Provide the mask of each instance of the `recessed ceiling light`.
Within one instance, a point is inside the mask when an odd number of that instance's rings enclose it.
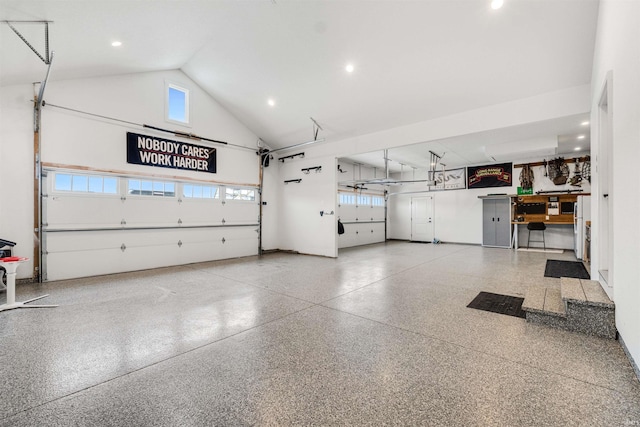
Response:
[[[118,41],[113,41],[111,44],[112,47],[120,47],[122,44],[122,42]]]
[[[347,64],[345,68],[348,73],[352,73],[354,70],[355,69],[353,64]]]
[[[499,9],[503,6],[504,2],[504,0],[492,0],[491,3],[491,8],[495,10]]]
[[[575,147],[574,151],[580,151],[581,149],[581,147]]]
[[[275,100],[273,99],[268,99],[267,103],[268,103],[269,106],[274,107],[275,105]]]
[[[584,121],[580,124],[583,126],[588,126],[590,122],[588,121]]]
[[[580,135],[576,138],[580,140],[581,140],[585,138],[585,135]]]

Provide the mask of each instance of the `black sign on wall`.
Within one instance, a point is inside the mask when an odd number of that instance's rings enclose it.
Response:
[[[504,164],[487,165],[485,166],[467,167],[468,189],[477,188],[512,186],[512,163],[502,163]]]
[[[127,132],[127,163],[176,169],[216,173],[216,149],[177,141],[163,139],[150,136]]]

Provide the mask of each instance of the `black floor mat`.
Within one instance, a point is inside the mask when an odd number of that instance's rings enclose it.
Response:
[[[485,292],[480,292],[472,302],[467,305],[467,307],[516,317],[524,318],[526,317],[525,313],[522,309],[523,298]]]
[[[551,260],[547,260],[544,276],[557,278],[564,277],[583,279],[590,279],[590,277],[582,262]]]

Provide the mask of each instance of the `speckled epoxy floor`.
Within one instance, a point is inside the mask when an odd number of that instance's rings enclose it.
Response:
[[[559,286],[559,279],[543,278],[546,258],[573,260],[573,253],[548,254],[458,245],[423,245],[398,242],[342,250],[339,259],[280,254],[53,283],[18,286],[18,301],[47,292],[46,303],[61,305],[55,309],[11,310],[0,315],[0,426],[101,425],[384,425],[640,425],[640,386],[618,342],[528,324],[523,319],[466,308],[480,290],[522,296],[528,286]]]

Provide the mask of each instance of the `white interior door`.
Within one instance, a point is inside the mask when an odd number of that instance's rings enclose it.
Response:
[[[433,197],[415,197],[411,199],[411,207],[412,211],[411,216],[411,241],[429,242],[434,240],[434,229],[433,214],[434,210],[433,201]]]

